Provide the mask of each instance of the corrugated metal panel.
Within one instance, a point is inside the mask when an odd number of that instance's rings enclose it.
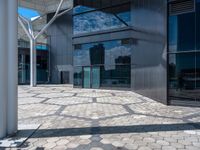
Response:
[[[169,13],[170,15],[174,15],[186,13],[193,12],[195,11],[195,4],[194,0],[178,0],[170,2],[169,7]]]

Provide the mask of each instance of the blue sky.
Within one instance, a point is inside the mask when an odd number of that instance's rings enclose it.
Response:
[[[31,18],[39,16],[39,13],[36,11],[31,9],[20,7],[18,7],[18,13],[22,16],[26,18],[31,19]]]

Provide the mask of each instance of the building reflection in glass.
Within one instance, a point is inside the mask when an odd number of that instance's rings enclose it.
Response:
[[[196,0],[195,3],[196,3],[195,7],[196,7],[193,11],[185,12],[177,14],[171,14],[169,17],[169,28],[168,33],[169,49],[168,53],[169,63],[169,69],[168,74],[169,78],[169,100],[194,101],[200,101],[200,50],[199,46],[200,40],[200,1]]]
[[[124,4],[113,6],[108,8],[104,8],[98,9],[93,6],[85,6],[79,5],[74,8],[73,25],[73,30],[75,35],[78,34],[88,33],[98,31],[113,29],[118,28],[125,27],[129,26],[131,22],[130,9],[130,4],[129,2]]]
[[[131,41],[130,39],[126,39],[124,40],[117,40],[105,42],[95,43],[85,44],[77,46],[75,46],[74,55],[74,69],[75,67],[74,82],[75,80],[74,86],[82,86],[83,80],[84,80],[84,76],[82,72],[85,66],[86,67],[91,67],[91,73],[94,67],[99,67],[100,71],[100,87],[130,87],[131,57]]]

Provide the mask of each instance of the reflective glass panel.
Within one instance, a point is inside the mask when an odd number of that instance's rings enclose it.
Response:
[[[129,26],[131,21],[130,13],[130,4],[126,4],[121,6],[115,7],[107,8],[93,11],[80,14],[76,15],[74,15],[73,20],[73,28],[74,34],[80,34],[92,32],[101,31],[111,29],[119,28]]]
[[[75,67],[74,70],[74,86],[77,87],[82,87],[82,75],[83,77],[82,71],[82,67]]]
[[[83,69],[84,73],[83,82],[83,87],[86,88],[90,88],[91,86],[90,87],[91,83],[91,68],[89,67],[84,67]]]
[[[185,13],[183,14],[171,16],[169,18],[169,52],[184,51],[188,51],[195,50],[195,13]]]
[[[177,100],[175,99],[184,100],[195,100],[196,98],[194,94],[195,90],[196,75],[195,74],[195,53],[185,53],[183,54],[170,54],[169,57],[169,95],[171,100]]]
[[[195,93],[197,101],[200,101],[200,53],[198,53],[200,52],[196,53],[196,92]]]

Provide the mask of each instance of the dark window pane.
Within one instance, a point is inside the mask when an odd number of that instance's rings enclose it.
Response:
[[[112,81],[111,83],[113,87],[129,87],[130,85],[130,65],[120,65],[112,67],[114,68],[111,73],[111,81]]]
[[[109,67],[113,69],[106,69],[105,67],[101,67],[101,87],[130,87],[130,71],[131,73],[130,65],[119,65],[117,66],[113,66]]]
[[[111,70],[106,70],[105,67],[102,66],[101,69],[101,80],[100,78],[101,87],[111,87]]]
[[[200,50],[200,2],[199,0],[196,4],[196,44],[197,50]]]
[[[82,87],[82,67],[75,67],[74,70],[74,86],[77,87]]]
[[[169,57],[169,95],[171,100],[177,100],[175,99],[184,100],[195,100],[195,95],[194,97],[193,93],[195,89],[195,53],[186,53],[182,54],[170,54]]]
[[[104,64],[104,60],[105,50],[104,44],[98,43],[100,44],[95,44],[94,46],[89,49],[91,64],[91,65]]]
[[[200,101],[200,53],[197,53],[196,56],[196,90],[195,94],[198,101]]]
[[[195,50],[195,13],[185,13],[187,14],[183,14],[175,16],[170,16],[169,19],[169,51],[171,52],[182,51],[186,51]]]

